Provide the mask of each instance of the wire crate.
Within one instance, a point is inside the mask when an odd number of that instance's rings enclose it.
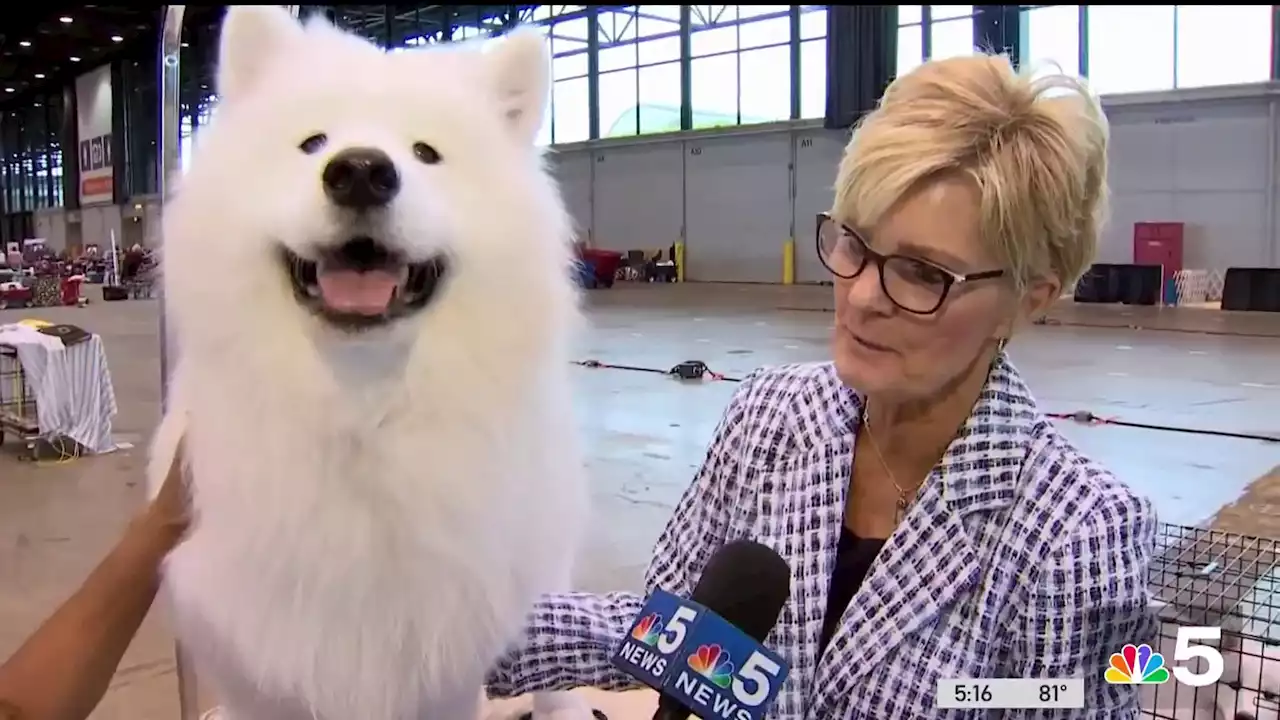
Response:
[[[39,436],[39,426],[37,415],[36,395],[27,378],[15,347],[0,344],[0,443],[3,443],[8,435],[16,436],[27,445],[28,450],[32,449]]]
[[[1221,638],[1217,642],[1188,638],[1190,644],[1209,646],[1220,654],[1224,664],[1220,681],[1201,687],[1190,687],[1172,679],[1164,684],[1143,686],[1143,715],[1164,720],[1277,720],[1280,716],[1280,551],[1280,541],[1244,536],[1222,531],[1175,525],[1163,525],[1149,579],[1160,620],[1157,651],[1163,655],[1167,667],[1182,666],[1197,674],[1208,670],[1208,659],[1178,660],[1179,628],[1221,627]]]

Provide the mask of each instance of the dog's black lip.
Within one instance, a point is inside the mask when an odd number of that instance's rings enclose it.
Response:
[[[399,296],[385,314],[373,316],[336,312],[328,308],[308,290],[318,282],[318,260],[302,256],[281,244],[279,248],[281,260],[296,299],[299,304],[330,325],[339,329],[351,331],[366,330],[386,325],[423,309],[437,296],[449,272],[450,260],[446,254],[439,253],[423,261],[407,261],[398,255],[388,253],[388,266],[398,268],[408,266],[407,279],[400,285]]]

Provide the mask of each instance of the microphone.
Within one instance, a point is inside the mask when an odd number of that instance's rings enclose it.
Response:
[[[741,540],[723,545],[709,560],[688,600],[657,590],[651,595],[612,658],[615,666],[661,693],[654,720],[686,720],[690,715],[727,720],[761,720],[781,689],[790,667],[782,657],[762,645],[789,597],[791,574],[788,565],[774,550],[753,541]]]

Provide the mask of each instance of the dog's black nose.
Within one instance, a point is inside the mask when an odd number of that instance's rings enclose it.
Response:
[[[400,179],[395,165],[389,156],[380,150],[368,148],[351,148],[342,151],[333,156],[323,170],[322,179],[326,194],[332,202],[339,206],[356,210],[365,210],[385,206],[397,195],[400,185]]]

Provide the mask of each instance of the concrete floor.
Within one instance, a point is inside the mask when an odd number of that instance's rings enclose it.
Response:
[[[1032,328],[1012,345],[1011,353],[1048,412],[1084,410],[1129,421],[1280,436],[1280,316],[1227,314],[1206,310],[1065,306],[1055,311],[1052,324]],[[0,324],[31,316],[75,323],[104,336],[120,410],[115,426],[117,438],[135,448],[64,464],[34,465],[17,460],[9,448],[0,449],[0,657],[5,657],[50,610],[73,589],[110,546],[141,501],[142,446],[159,413],[157,302],[136,301],[37,311],[0,311]],[[734,385],[722,381],[689,386],[655,374],[582,368],[578,387],[595,486],[598,533],[589,550],[582,585],[590,590],[638,587],[650,546],[699,461],[714,424]],[[593,329],[582,347],[582,358],[665,369],[683,360],[698,359],[726,375],[742,375],[761,364],[822,359],[825,355],[830,291],[822,288],[688,285],[621,288],[590,294]],[[1154,500],[1164,520],[1184,524],[1205,523],[1226,506],[1236,526],[1280,536],[1280,504],[1265,508],[1262,516],[1235,500],[1280,466],[1280,444],[1112,426],[1088,427],[1064,423],[1061,429],[1082,448]],[[173,649],[161,608],[150,618],[125,659],[108,699],[94,716],[100,720],[174,720],[178,715]]]

